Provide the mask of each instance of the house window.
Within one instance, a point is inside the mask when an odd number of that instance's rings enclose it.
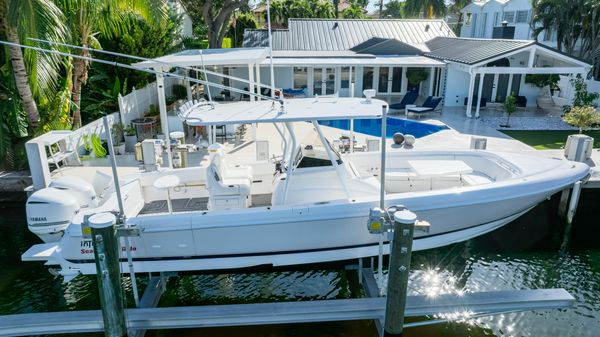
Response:
[[[473,14],[471,30],[471,37],[476,37],[476,33],[477,23],[477,13]]]
[[[499,21],[498,23],[499,17],[499,12],[495,12],[494,15],[493,23],[494,27],[499,26]]]
[[[388,91],[388,83],[389,71],[389,67],[380,67],[379,70],[379,77],[378,75],[379,82],[378,89],[380,93],[387,93]]]
[[[484,13],[483,15],[482,22],[481,26],[480,37],[485,37],[487,25],[487,19],[488,13]]]
[[[368,89],[373,89],[373,82],[374,68],[372,67],[364,67],[363,72],[363,90]]]
[[[392,89],[391,91],[395,93],[397,92],[401,92],[402,82],[402,78],[403,68],[401,67],[395,67],[393,68],[392,69]]]
[[[513,23],[515,18],[515,13],[514,11],[510,11],[508,12],[504,12],[503,20],[508,22],[509,23]]]
[[[467,14],[466,12],[465,25],[470,25],[471,23],[471,21],[472,13],[468,12]]]
[[[307,87],[308,79],[308,74],[307,67],[294,67],[293,81],[295,90],[296,89],[303,89]]]
[[[516,23],[527,23],[527,22],[529,11],[525,10],[523,11],[517,11],[516,18]]]

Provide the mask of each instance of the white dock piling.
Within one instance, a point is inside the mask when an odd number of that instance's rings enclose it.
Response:
[[[564,216],[560,218],[565,220],[565,226],[562,243],[561,242],[560,252],[566,252],[568,246],[571,233],[572,229],[572,224],[577,208],[581,190],[582,186],[582,181],[577,181],[573,186],[570,201],[568,204],[568,208],[566,212],[566,220]],[[561,205],[562,207],[562,195],[561,197]],[[568,196],[568,190],[566,190]],[[565,193],[563,190],[563,194]],[[560,206],[559,211],[560,213]],[[565,203],[566,206],[566,200]]]

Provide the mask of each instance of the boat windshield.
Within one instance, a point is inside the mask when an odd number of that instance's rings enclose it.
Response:
[[[298,168],[316,167],[320,167],[333,166],[332,162],[328,156],[327,152],[323,146],[305,145],[304,144],[299,146],[298,150],[294,159],[293,167]],[[326,146],[329,146],[336,161],[338,165],[342,163],[342,160],[339,153],[332,148],[328,141]]]

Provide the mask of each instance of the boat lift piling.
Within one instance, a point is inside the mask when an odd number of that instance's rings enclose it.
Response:
[[[560,252],[564,253],[567,249],[572,229],[572,224],[577,208],[581,191],[582,185],[582,181],[578,181],[573,185],[572,189],[566,189],[562,191],[559,207],[559,217],[564,220],[565,224],[564,232],[563,237],[560,248]],[[568,197],[570,193],[571,195],[570,201]]]
[[[115,225],[116,223],[116,217],[110,213],[100,213],[92,216],[88,220],[91,228],[93,245],[97,271],[97,276],[105,335],[108,337],[121,337],[127,335],[124,304],[122,295],[123,291],[121,285],[121,275],[119,265],[119,242]]]
[[[408,210],[400,210],[393,213],[394,232],[391,247],[388,276],[387,294],[384,332],[383,337],[402,337],[406,303],[408,282],[411,258],[413,240],[413,236],[415,228],[416,215]]]

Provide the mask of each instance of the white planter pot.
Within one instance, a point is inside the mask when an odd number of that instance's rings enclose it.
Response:
[[[114,151],[116,155],[121,155],[125,154],[125,152],[126,144],[123,143],[123,144],[113,146]]]

